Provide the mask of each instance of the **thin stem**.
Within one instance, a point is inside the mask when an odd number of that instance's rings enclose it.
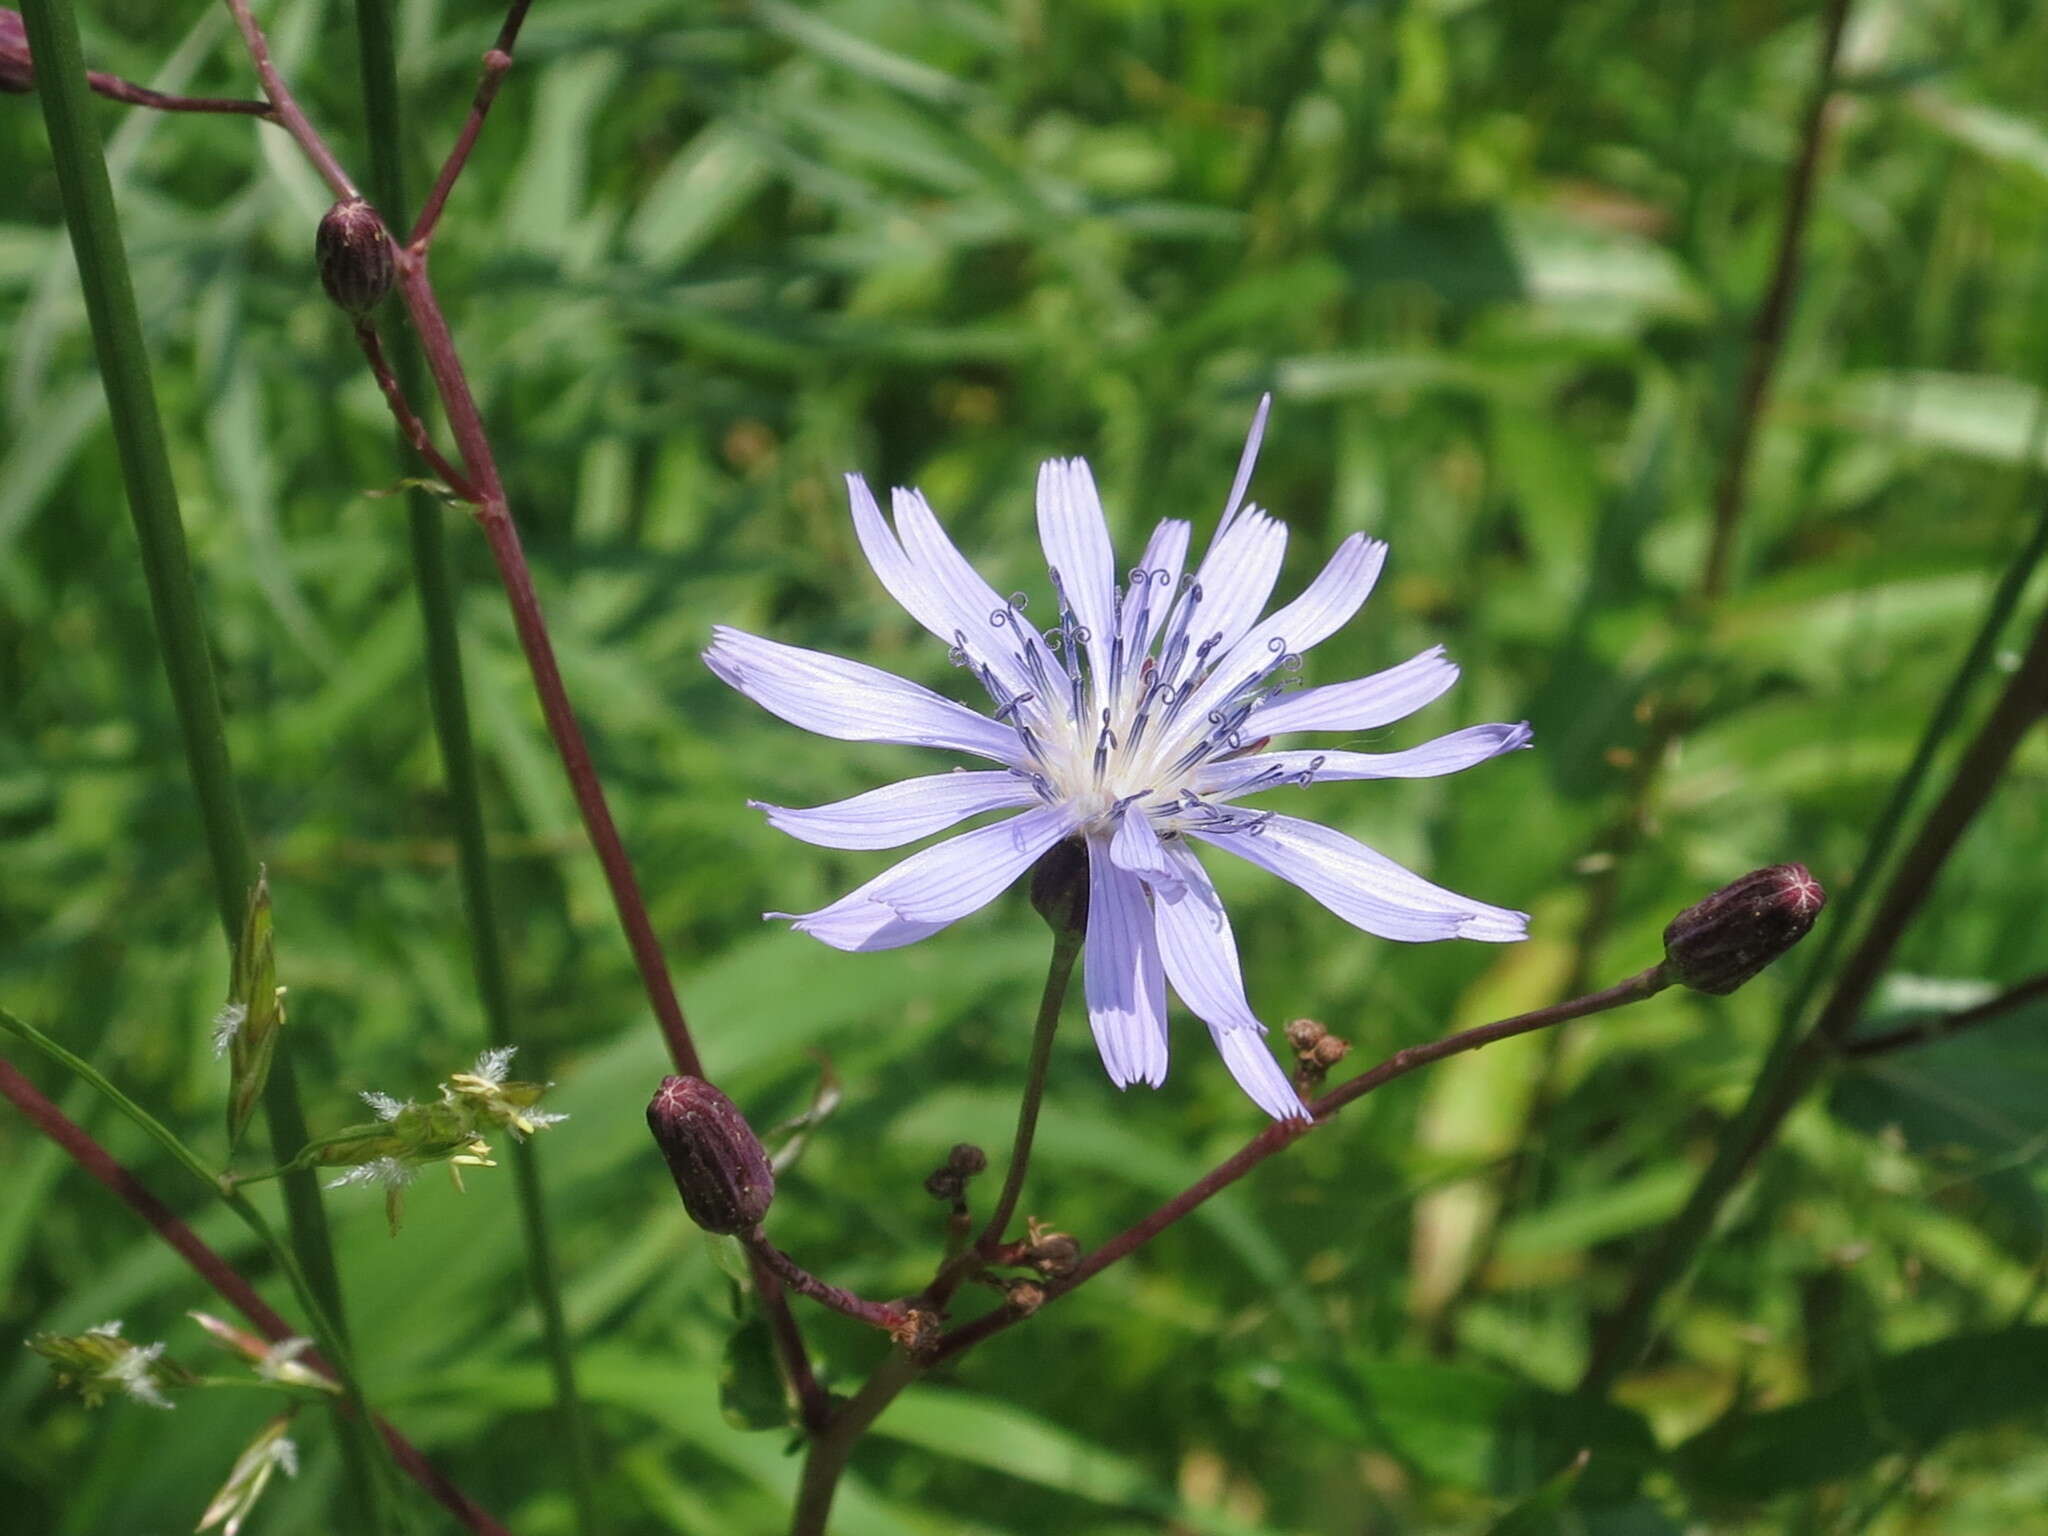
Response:
[[[628,855],[624,847],[562,679],[533,582],[493,464],[484,459],[485,472],[477,475],[485,490],[479,516],[506,590],[520,644],[525,654],[546,723],[602,867],[631,950],[677,1071],[685,1075],[705,1075]],[[435,342],[428,338],[429,366],[435,366]],[[408,281],[402,279],[410,304],[416,296]],[[460,398],[469,400],[465,383]],[[446,341],[445,325],[438,332]]]
[[[1026,1177],[1058,1023],[1072,972],[1081,949],[1082,934],[1069,928],[1055,931],[1052,953],[1035,1023],[1024,1089],[1020,1104],[1011,1157],[1002,1188],[979,1237],[978,1246],[986,1247],[1002,1243],[1020,1198]]]
[[[988,1262],[992,1252],[1001,1245],[1019,1201],[1027,1173],[1059,1018],[1073,969],[1083,942],[1083,931],[1077,928],[1055,928],[1053,948],[1036,1018],[1010,1161],[996,1202],[978,1237],[949,1256],[924,1291],[923,1300],[934,1309],[943,1309],[967,1278]],[[966,1221],[964,1205],[959,1215]]]
[[[951,1358],[1082,1285],[1104,1269],[1126,1257],[1271,1156],[1325,1124],[1342,1108],[1393,1080],[1447,1057],[1574,1019],[1636,1003],[1670,986],[1661,964],[1598,992],[1402,1049],[1309,1104],[1310,1120],[1274,1121],[1231,1157],[1154,1211],[1083,1258],[1069,1274],[1049,1280],[1043,1287],[1043,1300],[1028,1310],[1012,1306],[999,1309],[942,1336],[928,1357],[934,1363]]]
[[[493,47],[484,54],[482,74],[472,101],[471,111],[435,181],[407,243],[423,253],[437,227],[448,198],[469,157],[504,78],[513,65],[512,52],[532,0],[513,0]]]
[[[132,1210],[218,1294],[237,1309],[273,1344],[296,1335],[295,1331],[226,1260],[208,1246],[153,1193],[9,1063],[0,1058],[0,1091],[36,1128]],[[454,1515],[465,1528],[482,1536],[509,1536],[504,1527],[448,1480],[388,1422],[378,1417],[374,1422],[400,1468]],[[316,1351],[301,1359],[332,1377],[337,1374],[329,1361]]]
[[[1843,1056],[1860,1060],[1935,1043],[1968,1029],[1993,1022],[2048,996],[2048,972],[2016,985],[1975,1006],[1872,1035],[1856,1037],[1845,1042],[1840,1049]]]
[[[893,1332],[909,1319],[910,1309],[900,1302],[873,1302],[816,1277],[767,1240],[757,1227],[741,1237],[750,1253],[791,1289],[866,1325]]]
[[[1713,529],[1699,588],[1701,601],[1710,603],[1726,592],[1746,497],[1749,465],[1758,425],[1765,411],[1798,285],[1805,232],[1811,209],[1841,43],[1851,0],[1830,0],[1823,14],[1816,61],[1804,108],[1797,156],[1785,183],[1783,212],[1771,278],[1752,325],[1750,344],[1738,395],[1734,426],[1715,488]]]
[[[1712,606],[1727,593],[1748,493],[1749,473],[1758,428],[1767,407],[1798,289],[1806,235],[1827,133],[1828,111],[1850,0],[1829,0],[1802,114],[1795,157],[1784,182],[1780,221],[1771,274],[1752,321],[1729,434],[1714,482],[1712,527],[1695,594],[1685,615],[1688,644],[1697,644]],[[1618,914],[1625,868],[1649,826],[1652,799],[1673,748],[1691,724],[1693,709],[1681,700],[1653,702],[1632,769],[1622,811],[1597,848],[1605,860],[1591,878],[1564,988],[1568,996],[1585,989]],[[1473,1293],[1507,1225],[1531,1186],[1546,1124],[1558,1100],[1565,1036],[1562,1032],[1548,1041],[1513,1153],[1499,1182],[1499,1197],[1475,1241],[1464,1279],[1434,1320],[1433,1339],[1441,1346],[1451,1338],[1458,1310]]]
[[[88,71],[86,77],[89,87],[102,97],[129,105],[170,112],[205,113],[253,116],[275,122],[276,116],[269,102],[235,99],[190,97],[166,94],[102,71]]]
[[[706,1077],[631,867],[563,686],[485,430],[426,271],[424,253],[406,249],[399,254],[399,287],[480,502],[478,514],[500,572],[539,699],[586,829],[597,852],[639,973],[678,1073]],[[291,101],[288,89],[268,60],[267,45],[244,0],[226,0],[284,124],[332,186],[340,170],[315,129]],[[755,1279],[793,1385],[810,1414],[825,1400],[805,1355],[802,1339],[773,1274],[757,1262]],[[501,48],[506,52],[528,0],[516,0],[501,32]]]
[[[1781,1039],[1795,1038],[1797,1026],[1847,935],[1855,931],[1854,921],[1909,821],[1908,814],[1945,741],[1959,723],[1977,682],[1989,670],[2000,639],[2033,575],[2048,555],[2048,497],[2043,497],[2031,532],[2001,575],[1977,631],[1921,735],[1911,759],[1873,823],[1870,839],[1853,876],[1836,902],[1825,932],[1817,936],[1814,954],[1797,981],[1782,1016]],[[2048,434],[2048,398],[2044,400],[2029,438],[2031,461]]]
[[[248,0],[224,0],[243,39],[279,125],[292,135],[338,201],[360,196],[354,184],[305,115],[285,85],[270,56],[267,40],[250,11]]]
[[[374,324],[366,316],[356,320],[353,328],[356,339],[404,439],[425,461],[428,467],[461,499],[474,502],[476,494],[466,477],[453,467],[434,445],[425,426],[409,403],[406,392],[390,366]],[[430,509],[436,515],[438,528],[438,509]]]
[[[927,1362],[898,1347],[881,1363],[856,1395],[838,1409],[827,1428],[813,1438],[806,1454],[790,1536],[824,1536],[836,1491],[856,1443],[892,1401],[929,1368]]]
[[[1687,1201],[1642,1260],[1621,1305],[1602,1332],[1581,1383],[1581,1391],[1604,1393],[1643,1349],[1657,1305],[1706,1240],[1726,1200],[1849,1035],[1911,921],[1932,890],[1936,878],[1964,832],[1988,799],[2020,741],[2048,708],[2048,613],[2044,613],[2023,659],[1957,765],[1946,789],[1925,817],[1880,900],[1875,916],[1836,980],[1833,991],[1811,1030],[1766,1061],[1742,1110],[1722,1133],[1714,1158]]]
[[[230,949],[238,938],[247,893],[256,876],[228,756],[223,719],[110,183],[89,103],[80,39],[70,0],[28,0],[24,13],[65,216],[72,240],[151,602],[152,613],[205,830],[217,907]],[[294,1249],[325,1310],[343,1330],[340,1283],[316,1180],[303,1173],[284,1181],[284,1195]],[[264,1089],[265,1110],[276,1157],[281,1163],[295,1154],[307,1135],[287,1035]],[[341,1441],[351,1483],[362,1489],[381,1525],[376,1448],[362,1425],[341,1420]]]
[[[515,1043],[513,996],[497,919],[480,774],[466,699],[455,587],[448,558],[443,509],[431,498],[415,493],[406,499],[411,555],[423,626],[429,701],[450,803],[464,913],[488,1040],[499,1048]],[[534,1296],[567,1464],[569,1488],[580,1536],[592,1536],[599,1528],[593,1442],[575,1377],[574,1356],[547,1219],[538,1154],[530,1140],[513,1140],[511,1160],[530,1290]],[[404,132],[390,0],[357,0],[356,16],[360,72],[371,161],[370,184],[387,218],[402,225],[405,215]],[[387,362],[375,328],[364,319],[354,329],[400,430],[456,494],[474,501],[475,488],[436,451],[406,396],[424,397],[430,385],[415,340],[401,329],[396,340],[396,373]]]
[[[759,1254],[748,1253],[757,1298],[770,1329],[778,1357],[798,1405],[799,1421],[810,1434],[818,1434],[827,1426],[832,1410],[832,1398],[817,1378],[802,1335],[780,1281]]]

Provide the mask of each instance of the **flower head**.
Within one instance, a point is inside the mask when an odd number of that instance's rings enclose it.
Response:
[[[166,1345],[159,1341],[140,1346],[122,1336],[122,1323],[116,1319],[75,1336],[37,1334],[28,1340],[29,1347],[50,1361],[60,1383],[77,1389],[87,1406],[97,1406],[111,1396],[120,1394],[151,1407],[168,1410],[174,1406],[164,1390],[190,1384],[190,1373],[164,1357]]]
[[[534,1107],[550,1084],[508,1081],[509,1065],[518,1047],[505,1045],[480,1054],[470,1072],[453,1074],[442,1086],[443,1103],[461,1110],[479,1122],[502,1126],[522,1138],[567,1120],[567,1113],[541,1111]]]
[[[1050,460],[1037,479],[1037,519],[1054,599],[1054,623],[1044,631],[1025,617],[1026,595],[1000,598],[957,551],[920,493],[894,491],[892,526],[859,476],[847,477],[856,534],[882,585],[980,682],[993,707],[984,715],[887,671],[720,627],[705,661],[723,680],[786,721],[833,739],[906,743],[973,755],[999,766],[914,778],[812,810],[762,805],[772,825],[814,845],[850,849],[895,848],[989,811],[1021,812],[921,850],[818,912],[773,915],[842,950],[881,950],[920,941],[986,904],[1058,844],[1073,838],[1086,850],[1085,988],[1094,1038],[1113,1082],[1160,1084],[1167,1069],[1166,984],[1204,1021],[1237,1082],[1275,1118],[1305,1113],[1246,998],[1230,921],[1194,849],[1204,844],[1281,876],[1360,929],[1392,940],[1522,939],[1527,916],[1444,890],[1333,828],[1244,802],[1274,791],[1330,781],[1444,776],[1528,743],[1527,724],[1482,724],[1391,754],[1273,747],[1274,738],[1306,732],[1364,732],[1406,717],[1446,691],[1459,674],[1438,647],[1367,678],[1289,692],[1304,653],[1346,624],[1373,589],[1387,546],[1354,533],[1298,598],[1261,619],[1281,567],[1287,528],[1244,500],[1267,412],[1262,402],[1218,529],[1189,572],[1190,523],[1163,520],[1121,585],[1103,512],[1085,461]]]
[[[226,1481],[202,1515],[196,1530],[203,1532],[218,1524],[225,1536],[237,1536],[276,1471],[282,1469],[289,1478],[298,1474],[298,1455],[295,1443],[285,1434],[290,1424],[290,1415],[282,1415],[265,1424],[234,1463]]]

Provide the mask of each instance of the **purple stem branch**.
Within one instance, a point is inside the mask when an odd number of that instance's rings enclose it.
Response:
[[[0,1058],[0,1095],[10,1100],[29,1122],[132,1210],[218,1294],[236,1308],[273,1344],[296,1335],[285,1319],[265,1302],[253,1285],[204,1242],[144,1184],[5,1059]],[[510,1532],[443,1475],[397,1430],[379,1415],[374,1421],[396,1463],[468,1530],[482,1536],[510,1536]],[[314,1349],[301,1359],[331,1377],[334,1372]]]
[[[452,466],[433,444],[425,426],[407,400],[390,366],[374,324],[366,316],[355,320],[355,335],[389,408],[406,438],[435,474],[458,496],[467,501],[476,501],[476,493],[466,476]]]
[[[758,1226],[742,1236],[742,1240],[752,1255],[791,1289],[857,1321],[885,1331],[895,1331],[910,1319],[910,1309],[900,1302],[873,1302],[816,1277],[771,1243]]]
[[[439,221],[447,199],[472,150],[504,78],[512,66],[515,45],[532,0],[512,0],[492,48],[484,55],[482,72],[467,120],[441,169],[415,223],[407,243],[423,253]]]
[[[466,482],[503,584],[538,698],[586,830],[598,857],[642,981],[677,1072],[707,1079],[628,857],[619,836],[563,682],[486,431],[426,270],[424,243],[398,251],[398,285],[468,473]],[[353,185],[296,102],[270,60],[267,43],[243,0],[226,0],[281,123],[339,197],[356,196]],[[800,1331],[773,1272],[756,1260],[757,1290],[807,1423],[823,1421],[829,1402],[811,1367]],[[493,51],[509,57],[531,0],[513,0]],[[476,135],[468,131],[436,187],[442,202]],[[480,86],[481,106],[473,108],[471,122],[479,128],[488,103]]]
[[[1029,1310],[1003,1307],[940,1337],[929,1358],[933,1363],[959,1354],[1072,1290],[1132,1253],[1270,1157],[1329,1121],[1340,1109],[1393,1080],[1447,1057],[1515,1036],[1640,1001],[1671,985],[1661,964],[1601,991],[1402,1049],[1310,1103],[1311,1120],[1274,1121],[1232,1156],[1153,1212],[1082,1258],[1071,1273],[1045,1282],[1042,1300]]]
[[[360,195],[350,178],[297,104],[272,61],[266,37],[254,19],[247,0],[224,0],[248,49],[276,121],[294,138],[337,200],[354,198]]]
[[[270,102],[249,100],[182,96],[166,94],[102,71],[87,71],[88,85],[99,95],[121,103],[169,112],[208,113],[252,116],[275,122],[278,118]]]
[[[2020,983],[1972,1007],[1875,1034],[1850,1039],[1841,1046],[1842,1056],[1861,1060],[1934,1043],[1973,1027],[1996,1020],[2039,1000],[2048,999],[2048,972]]]
[[[1749,348],[1739,389],[1734,427],[1714,490],[1712,534],[1699,588],[1701,602],[1710,604],[1725,592],[1732,568],[1735,544],[1746,498],[1748,470],[1757,426],[1765,409],[1798,285],[1805,229],[1811,209],[1841,43],[1851,0],[1830,0],[1822,20],[1817,60],[1805,103],[1796,160],[1785,186],[1784,208],[1769,286],[1752,324]]]

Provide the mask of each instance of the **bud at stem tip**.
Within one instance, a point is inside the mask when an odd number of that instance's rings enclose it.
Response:
[[[646,1109],[649,1127],[666,1160],[687,1213],[703,1229],[720,1235],[748,1232],[762,1220],[774,1196],[774,1174],[762,1146],[735,1105],[713,1085],[696,1077],[672,1076],[665,1078]]]
[[[1812,927],[1827,898],[1824,889],[1802,864],[1785,864],[1752,871],[1679,914],[1665,930],[1666,969],[1671,979],[1696,991],[1718,996],[1732,993],[1798,943]]]

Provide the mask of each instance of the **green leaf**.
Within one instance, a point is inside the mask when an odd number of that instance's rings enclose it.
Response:
[[[1578,1497],[1586,1504],[1617,1504],[1632,1498],[1644,1473],[1659,1462],[1661,1453],[1649,1426],[1629,1409],[1586,1397],[1549,1391],[1504,1375],[1432,1363],[1364,1360],[1320,1368],[1292,1367],[1281,1371],[1281,1395],[1328,1432],[1391,1452],[1434,1481],[1479,1492],[1516,1496],[1553,1476],[1583,1451],[1593,1452]]]
[[[755,1431],[787,1428],[790,1420],[786,1398],[776,1360],[772,1333],[765,1319],[755,1314],[737,1327],[727,1339],[719,1377],[719,1401],[726,1420],[737,1429]]]
[[[1673,1460],[1678,1473],[1700,1497],[1726,1501],[1753,1501],[1857,1474],[1892,1453],[1925,1451],[1953,1433],[1980,1428],[2048,1408],[2048,1325],[1955,1337],[1885,1358],[1859,1379],[1787,1407],[1744,1415],[1712,1426],[1677,1448]]]
[[[1562,1530],[1561,1515],[1576,1488],[1590,1458],[1590,1452],[1582,1449],[1571,1463],[1514,1506],[1489,1528],[1488,1536],[1553,1536]]]

